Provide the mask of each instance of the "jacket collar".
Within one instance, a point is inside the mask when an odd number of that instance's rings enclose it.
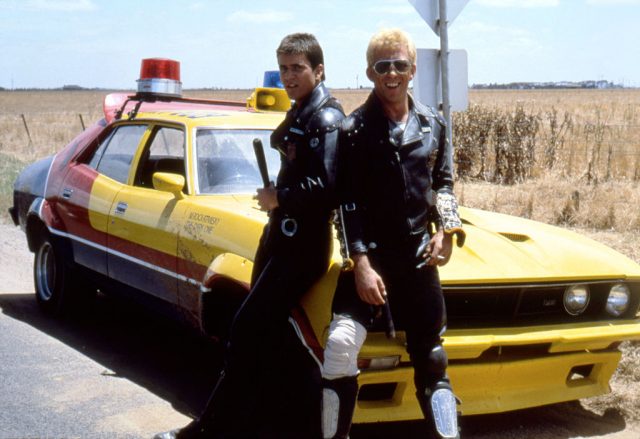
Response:
[[[314,89],[308,98],[299,105],[295,102],[287,113],[285,119],[273,132],[271,136],[271,147],[279,150],[284,154],[286,154],[283,144],[287,142],[291,137],[292,133],[298,136],[304,135],[306,126],[310,119],[317,109],[326,103],[331,97],[323,82],[320,82]]]
[[[295,120],[296,124],[300,126],[304,126],[308,120],[315,112],[319,108],[327,102],[331,97],[329,92],[325,86],[324,82],[320,82],[313,90],[308,98],[303,101],[299,106],[296,102],[292,107],[290,113]]]
[[[430,131],[426,128],[431,126],[430,117],[434,117],[431,110],[417,101],[409,94],[409,114],[404,132],[401,146],[413,143],[420,140],[424,137],[424,133]],[[365,103],[365,111],[369,112],[376,121],[376,126],[384,127],[385,131],[389,120],[383,110],[382,103],[373,90]]]

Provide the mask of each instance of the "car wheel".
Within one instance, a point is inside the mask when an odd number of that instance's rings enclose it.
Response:
[[[70,310],[77,302],[78,293],[76,289],[80,287],[80,274],[75,272],[63,256],[60,248],[48,234],[41,239],[34,256],[34,280],[36,299],[41,308],[48,313],[54,315],[61,315]]]
[[[236,314],[246,297],[247,291],[233,285],[230,285],[227,289],[208,294],[203,300],[204,309],[203,316],[205,333],[212,338],[224,342],[228,340],[230,329],[234,318]]]

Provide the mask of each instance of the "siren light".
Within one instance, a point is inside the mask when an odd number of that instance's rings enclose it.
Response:
[[[277,70],[273,71],[265,71],[263,81],[263,87],[268,88],[284,88],[282,81],[281,83],[280,72]]]
[[[291,106],[291,101],[284,89],[280,88],[262,87],[257,87],[247,101],[247,107],[252,108],[258,111],[287,111]]]
[[[180,63],[174,60],[163,58],[149,58],[142,60],[140,74],[140,79],[137,80],[138,86],[138,95],[148,95],[164,97],[182,97],[180,77]]]

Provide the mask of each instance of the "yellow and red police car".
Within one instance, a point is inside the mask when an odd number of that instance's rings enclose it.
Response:
[[[253,258],[266,216],[251,197],[262,183],[252,144],[255,138],[268,145],[269,134],[279,124],[290,104],[283,89],[258,89],[247,102],[206,101],[181,98],[178,62],[164,59],[144,60],[137,95],[109,94],[104,100],[104,118],[91,126],[58,153],[28,166],[16,180],[11,215],[26,233],[30,250],[34,252],[35,297],[44,309],[54,314],[83,305],[83,299],[96,289],[139,296],[209,336],[223,336],[235,311],[248,290]],[[445,345],[450,360],[449,373],[464,414],[494,413],[582,398],[608,392],[608,383],[620,359],[619,345],[623,340],[640,339],[640,266],[615,251],[568,231],[524,219],[461,207],[467,243],[440,272],[449,316]],[[374,422],[422,418],[414,396],[412,370],[401,331],[394,340],[372,331],[359,358],[361,388],[354,422]],[[336,249],[329,271],[305,296],[299,308],[292,311],[296,327],[312,354],[320,358],[329,323],[333,292],[342,261]],[[278,152],[266,147],[267,163],[273,179],[279,167]]]

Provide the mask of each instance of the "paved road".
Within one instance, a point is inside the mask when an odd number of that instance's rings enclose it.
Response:
[[[0,438],[149,438],[155,432],[184,424],[189,421],[188,414],[196,412],[203,406],[220,364],[219,350],[183,330],[152,315],[111,298],[101,297],[84,318],[71,321],[53,320],[43,315],[37,307],[32,294],[0,293]],[[614,438],[637,437],[625,434],[625,421],[618,412],[609,412],[600,416],[585,410],[577,403],[572,403],[502,415],[465,418],[462,422],[466,438],[548,438],[606,437],[600,434],[614,433]],[[351,439],[400,438],[426,437],[421,424],[416,422],[376,426],[355,426]],[[598,424],[597,433],[592,428]]]
[[[28,437],[79,438],[149,437],[152,432],[184,424],[189,420],[182,414],[200,406],[210,380],[207,368],[217,368],[215,352],[191,338],[147,315],[132,311],[113,301],[102,299],[99,308],[81,320],[63,322],[51,320],[40,313],[31,294],[0,294],[0,368],[0,438]]]

